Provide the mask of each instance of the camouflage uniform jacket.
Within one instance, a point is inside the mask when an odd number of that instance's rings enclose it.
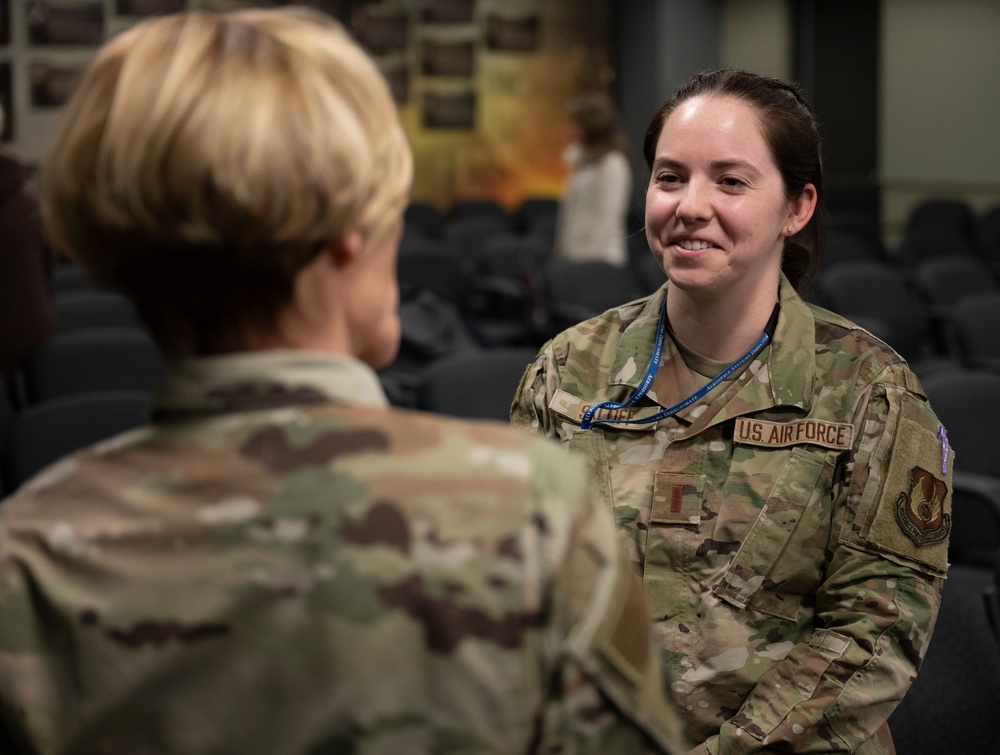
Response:
[[[803,302],[783,278],[775,336],[738,377],[671,418],[647,426],[597,425],[586,431],[578,426],[586,406],[610,399],[623,404],[641,382],[651,356],[659,313],[667,288],[577,325],[546,344],[523,378],[511,410],[514,425],[560,439],[586,456],[620,527],[631,535],[664,646],[668,677],[696,752],[893,752],[885,721],[916,675],[937,616],[950,528],[952,450],[938,438],[941,428],[911,370],[888,346],[841,317]],[[646,398],[616,416],[647,417],[687,396],[692,374],[668,338],[651,396],[677,382],[684,389],[661,404]]]
[[[350,358],[299,352],[275,352],[198,359],[175,364],[155,403],[152,424],[56,462],[0,506],[0,696],[8,729],[41,753],[410,753],[613,752],[678,751],[680,723],[670,710],[640,582],[610,518],[557,444],[520,438],[503,424],[461,421],[389,409],[374,372]]]

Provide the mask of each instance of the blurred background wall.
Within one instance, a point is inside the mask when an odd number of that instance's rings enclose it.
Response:
[[[639,154],[645,124],[662,99],[695,70],[733,64],[803,82],[824,123],[832,205],[877,212],[887,246],[895,245],[911,207],[926,197],[961,197],[978,210],[1000,203],[1000,3],[995,0],[626,0],[316,0],[320,7],[343,20],[375,54],[393,86],[416,154],[418,175],[413,198],[446,208],[459,198],[494,197],[512,207],[527,195],[559,195],[564,172],[559,156],[566,141],[565,104],[580,91],[608,88],[619,102],[634,151],[637,212],[640,208],[646,175]],[[0,0],[0,93],[10,114],[5,147],[31,164],[41,159],[62,99],[97,44],[150,13],[186,7],[234,7],[234,0]]]

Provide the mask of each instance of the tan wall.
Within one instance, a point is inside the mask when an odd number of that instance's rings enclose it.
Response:
[[[910,209],[919,201],[931,197],[956,197],[966,199],[979,211],[1000,202],[1000,2],[994,0],[883,0],[880,91],[880,153],[884,226],[887,243],[894,246]]]
[[[792,74],[792,54],[791,23],[788,4],[785,0],[725,0],[722,5],[720,64],[724,66],[736,65],[759,73],[782,78],[790,78]]]

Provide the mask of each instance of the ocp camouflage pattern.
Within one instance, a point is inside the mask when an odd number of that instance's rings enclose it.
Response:
[[[0,505],[0,691],[7,727],[32,753],[341,753],[682,752],[679,721],[668,706],[640,581],[604,507],[586,492],[586,469],[549,441],[525,441],[502,424],[465,422],[390,409],[371,370],[347,357],[280,352],[199,359],[175,364],[154,406],[153,423],[57,462]]]
[[[619,526],[631,537],[663,645],[667,674],[689,736],[699,753],[802,752],[892,753],[886,720],[916,675],[935,624],[946,569],[954,452],[938,438],[940,427],[919,382],[901,358],[877,338],[839,316],[803,302],[783,278],[774,340],[737,377],[671,418],[633,427],[604,423],[582,431],[579,420],[589,405],[605,401],[626,402],[646,374],[661,305],[668,287],[573,327],[547,343],[525,374],[512,406],[512,423],[522,429],[556,438],[585,456]],[[696,380],[670,337],[649,396],[627,409],[598,411],[602,417],[645,418],[684,398],[709,379]]]

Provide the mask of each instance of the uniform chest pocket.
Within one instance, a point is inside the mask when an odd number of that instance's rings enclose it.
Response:
[[[758,516],[747,533],[727,571],[713,591],[719,598],[741,609],[750,608],[793,621],[798,618],[804,597],[813,593],[820,580],[831,526],[831,487],[837,452],[798,445],[791,450]]]

